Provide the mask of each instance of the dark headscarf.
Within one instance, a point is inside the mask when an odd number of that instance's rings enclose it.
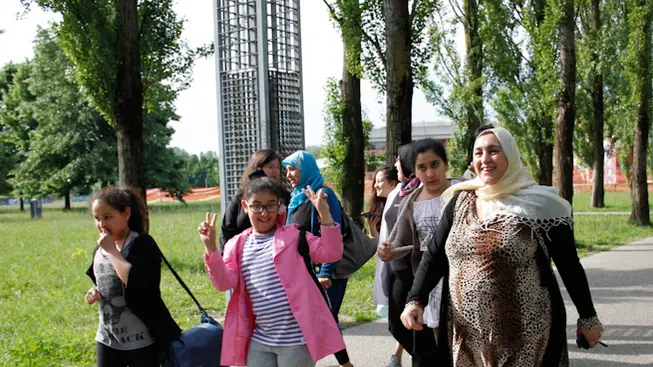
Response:
[[[398,153],[401,167],[405,179],[402,183],[400,194],[401,198],[408,195],[417,188],[419,187],[420,181],[415,176],[414,170],[416,157],[415,147],[415,143],[409,143],[399,147]]]

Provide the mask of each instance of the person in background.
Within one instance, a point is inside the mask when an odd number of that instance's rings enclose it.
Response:
[[[516,141],[508,131],[500,127],[482,126],[474,144],[474,163],[478,178],[451,186],[442,195],[444,210],[434,237],[421,260],[401,318],[407,329],[422,330],[424,309],[431,302],[429,294],[444,277],[439,348],[439,363],[444,366],[465,367],[488,366],[569,366],[565,307],[551,263],[552,259],[579,314],[576,334],[586,339],[590,347],[597,345],[603,330],[594,308],[586,276],[577,254],[574,239],[571,205],[559,196],[555,188],[537,185],[529,170],[522,162]]]
[[[389,167],[381,167],[376,170],[374,177],[375,180],[368,207],[368,211],[372,216],[366,219],[369,232],[371,237],[376,239],[379,243],[385,241],[388,233],[387,229],[382,228],[382,219],[388,195],[395,189],[399,182],[396,169]],[[387,318],[388,299],[383,290],[383,282],[387,275],[388,270],[387,266],[378,256],[376,260],[375,276],[373,290],[373,296],[374,302],[377,307],[377,316]]]
[[[314,190],[323,190],[333,219],[342,229],[342,210],[341,205],[335,193],[329,188],[324,185],[324,179],[313,156],[305,151],[297,151],[283,160],[282,164],[286,171],[286,175],[293,189],[288,207],[286,224],[297,223],[300,228],[317,236],[321,235],[320,219],[317,215],[304,191],[309,186]],[[331,313],[338,324],[338,316],[345,294],[348,279],[333,279],[333,274],[338,262],[324,262],[316,264],[317,271],[316,275],[320,283],[327,293],[331,306]],[[351,367],[347,351],[344,349],[334,354],[338,362],[342,366]]]
[[[440,195],[452,184],[447,178],[448,161],[445,148],[441,141],[433,139],[424,139],[415,143],[415,170],[417,178],[422,184],[401,202],[397,222],[387,242],[381,244],[379,255],[383,261],[391,261],[396,280],[392,287],[393,291],[391,302],[394,317],[396,311],[403,309],[408,292],[412,286],[415,271],[428,244],[432,239],[439,222],[439,217],[441,210],[441,202]],[[430,297],[436,305],[427,310],[425,320],[426,327],[418,331],[413,331],[398,326],[393,329],[393,334],[413,357],[413,366],[436,366],[436,340],[439,323],[439,299],[441,295],[441,286],[431,292]]]
[[[256,151],[249,159],[247,167],[241,177],[239,189],[238,193],[231,198],[228,204],[221,223],[220,240],[220,248],[223,249],[226,242],[233,237],[252,226],[247,214],[243,209],[241,205],[243,190],[249,182],[250,178],[266,176],[281,183],[281,158],[276,151],[268,149]],[[290,199],[290,193],[282,187],[281,201],[285,208],[288,204]]]
[[[414,171],[414,162],[415,156],[414,143],[410,143],[399,147],[398,154],[394,167],[397,171],[397,176],[400,183],[388,195],[385,206],[381,224],[380,237],[385,239],[392,231],[397,221],[400,203],[404,197],[410,193],[409,185],[415,178]],[[390,263],[383,262],[386,271],[381,273],[383,277],[381,283],[385,297],[388,298],[392,295],[392,285],[396,279]],[[395,348],[386,367],[402,367],[403,346],[397,341]],[[396,317],[390,318],[390,302],[388,302],[388,317],[389,329],[392,330],[399,326],[400,320]],[[379,246],[383,243],[384,242],[379,242]]]
[[[99,303],[99,324],[95,338],[96,344],[96,358],[98,367],[121,367],[132,366],[155,367],[160,365],[159,356],[170,343],[181,335],[181,330],[171,316],[161,297],[160,287],[161,271],[161,253],[155,241],[145,230],[145,204],[138,190],[131,188],[123,188],[109,186],[96,193],[91,202],[91,209],[99,235],[98,244],[95,248],[92,263],[86,273],[95,284],[86,294],[85,301],[89,304]]]

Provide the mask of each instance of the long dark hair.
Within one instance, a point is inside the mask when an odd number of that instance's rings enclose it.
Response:
[[[259,150],[252,154],[248,162],[248,166],[243,173],[240,180],[239,191],[241,196],[244,192],[245,188],[250,180],[250,175],[256,170],[261,168],[268,163],[274,160],[278,160],[280,167],[282,160],[280,155],[276,151],[269,149],[262,149],[264,150]]]
[[[144,220],[145,218],[145,203],[138,189],[131,187],[125,187],[107,186],[94,195],[91,201],[100,200],[122,213],[128,208],[130,208],[131,212],[128,222],[129,230],[142,234],[146,233]]]
[[[386,197],[378,197],[376,191],[373,187],[372,193],[370,197],[368,207],[368,211],[374,213],[376,218],[382,216],[384,207],[386,203],[387,199]],[[396,169],[392,167],[382,166],[377,169],[374,173],[374,179],[376,183],[376,177],[379,172],[385,172],[385,180],[392,182],[398,182],[398,174]],[[380,231],[381,221],[377,222],[377,231]]]

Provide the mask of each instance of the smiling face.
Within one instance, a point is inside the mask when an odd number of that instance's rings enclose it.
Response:
[[[93,201],[91,210],[95,220],[96,228],[100,231],[105,228],[112,236],[117,237],[129,231],[128,222],[131,214],[131,210],[128,206],[123,213],[114,208],[102,200],[97,199]]]
[[[271,234],[275,229],[279,207],[279,199],[277,195],[271,192],[265,191],[261,191],[254,194],[246,200],[242,200],[241,204],[243,208],[247,213],[255,233],[260,234]]]
[[[429,192],[435,194],[441,194],[447,186],[446,174],[448,166],[440,156],[430,150],[417,155],[416,160],[416,175],[423,184],[425,189]]]
[[[489,132],[482,135],[477,138],[474,147],[474,168],[477,175],[485,185],[492,185],[498,183],[503,177],[508,169],[508,159],[500,143],[495,134]]]
[[[387,197],[392,190],[397,186],[397,182],[392,182],[388,181],[386,172],[382,171],[378,171],[375,178],[374,188],[376,192],[377,197]]]
[[[274,159],[271,161],[266,163],[260,167],[265,173],[267,177],[274,179],[279,182],[281,176],[280,163],[278,159]]]
[[[299,183],[301,179],[301,171],[290,165],[286,165],[286,176],[290,182],[292,187],[295,188]]]

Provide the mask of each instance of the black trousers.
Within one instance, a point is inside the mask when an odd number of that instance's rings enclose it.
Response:
[[[411,289],[414,277],[411,269],[406,269],[401,271],[393,272],[390,281],[389,313],[388,311],[389,330],[393,336],[412,357],[412,367],[430,367],[437,366],[437,351],[436,342],[433,329],[423,326],[423,330],[419,331],[408,330],[403,325],[400,318],[405,306],[408,293]]]
[[[96,342],[96,358],[98,367],[159,367],[160,365],[158,350],[156,343],[147,347],[134,350],[123,351],[112,348],[101,343]]]

